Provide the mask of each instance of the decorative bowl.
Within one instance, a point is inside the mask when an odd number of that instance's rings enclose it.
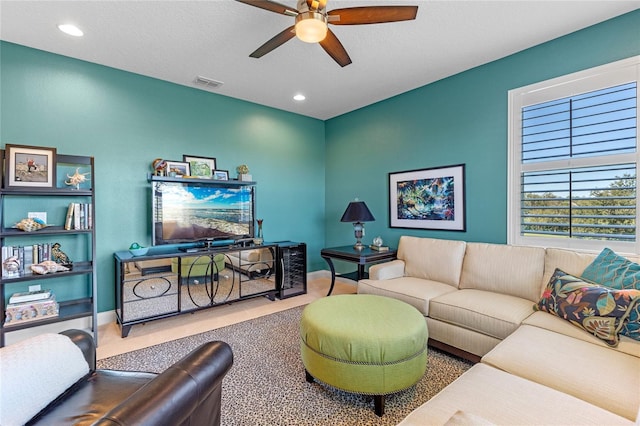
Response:
[[[139,247],[141,248],[133,249],[129,249],[129,252],[134,256],[143,256],[147,254],[149,250],[149,248],[147,247]]]

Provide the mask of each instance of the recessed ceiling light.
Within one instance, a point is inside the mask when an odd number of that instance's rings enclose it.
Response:
[[[70,24],[62,24],[58,25],[59,30],[60,30],[65,33],[72,36],[79,37],[83,36],[83,31],[74,25]]]
[[[303,101],[307,98],[302,94],[296,94],[293,98],[294,100],[299,101]]]

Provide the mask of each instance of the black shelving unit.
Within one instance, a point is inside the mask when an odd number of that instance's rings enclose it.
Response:
[[[95,213],[94,158],[87,156],[66,155],[58,154],[56,158],[56,166],[62,164],[82,168],[84,172],[89,169],[87,180],[89,188],[72,189],[55,185],[51,188],[8,187],[5,181],[0,189],[0,247],[18,244],[26,239],[30,242],[36,240],[43,242],[50,241],[51,237],[64,237],[86,248],[87,253],[81,259],[74,261],[72,269],[68,271],[38,275],[25,268],[17,275],[0,274],[0,347],[5,346],[5,334],[14,331],[81,318],[90,317],[93,334],[97,345],[97,276],[94,260],[96,256],[95,229]],[[87,276],[86,289],[78,291],[86,295],[69,300],[57,300],[59,307],[59,315],[11,324],[5,324],[6,310],[9,298],[13,293],[27,291],[29,284],[44,284],[48,280],[74,276]],[[47,204],[47,209],[66,209],[70,201],[91,205],[89,222],[91,225],[90,229],[66,229],[62,226],[51,226],[34,232],[26,232],[13,228],[13,223],[7,223],[6,212],[8,201],[25,205],[25,218],[31,202],[38,197],[48,197],[53,200]],[[0,157],[5,160],[5,151],[0,149]],[[82,238],[88,239],[83,242],[76,240]]]

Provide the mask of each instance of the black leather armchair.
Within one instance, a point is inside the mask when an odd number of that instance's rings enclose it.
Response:
[[[221,417],[221,403],[222,379],[231,368],[233,361],[233,354],[228,344],[218,341],[205,343],[160,374],[96,369],[96,358],[94,340],[88,333],[78,330],[69,330],[62,333],[71,338],[74,343],[80,347],[89,365],[90,373],[57,398],[27,424],[60,425],[219,425]]]

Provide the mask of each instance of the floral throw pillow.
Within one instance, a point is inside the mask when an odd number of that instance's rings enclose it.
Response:
[[[561,269],[556,269],[545,289],[541,299],[534,308],[538,310],[548,312],[566,320],[599,338],[611,346],[617,346],[619,339],[619,333],[624,321],[629,315],[631,311],[640,301],[640,290],[630,289],[617,290],[592,283],[565,273]]]
[[[640,265],[629,260],[617,254],[608,248],[605,248],[583,272],[581,277],[598,284],[615,289],[631,289],[640,290]],[[640,303],[637,303],[621,329],[620,334],[640,341]]]

